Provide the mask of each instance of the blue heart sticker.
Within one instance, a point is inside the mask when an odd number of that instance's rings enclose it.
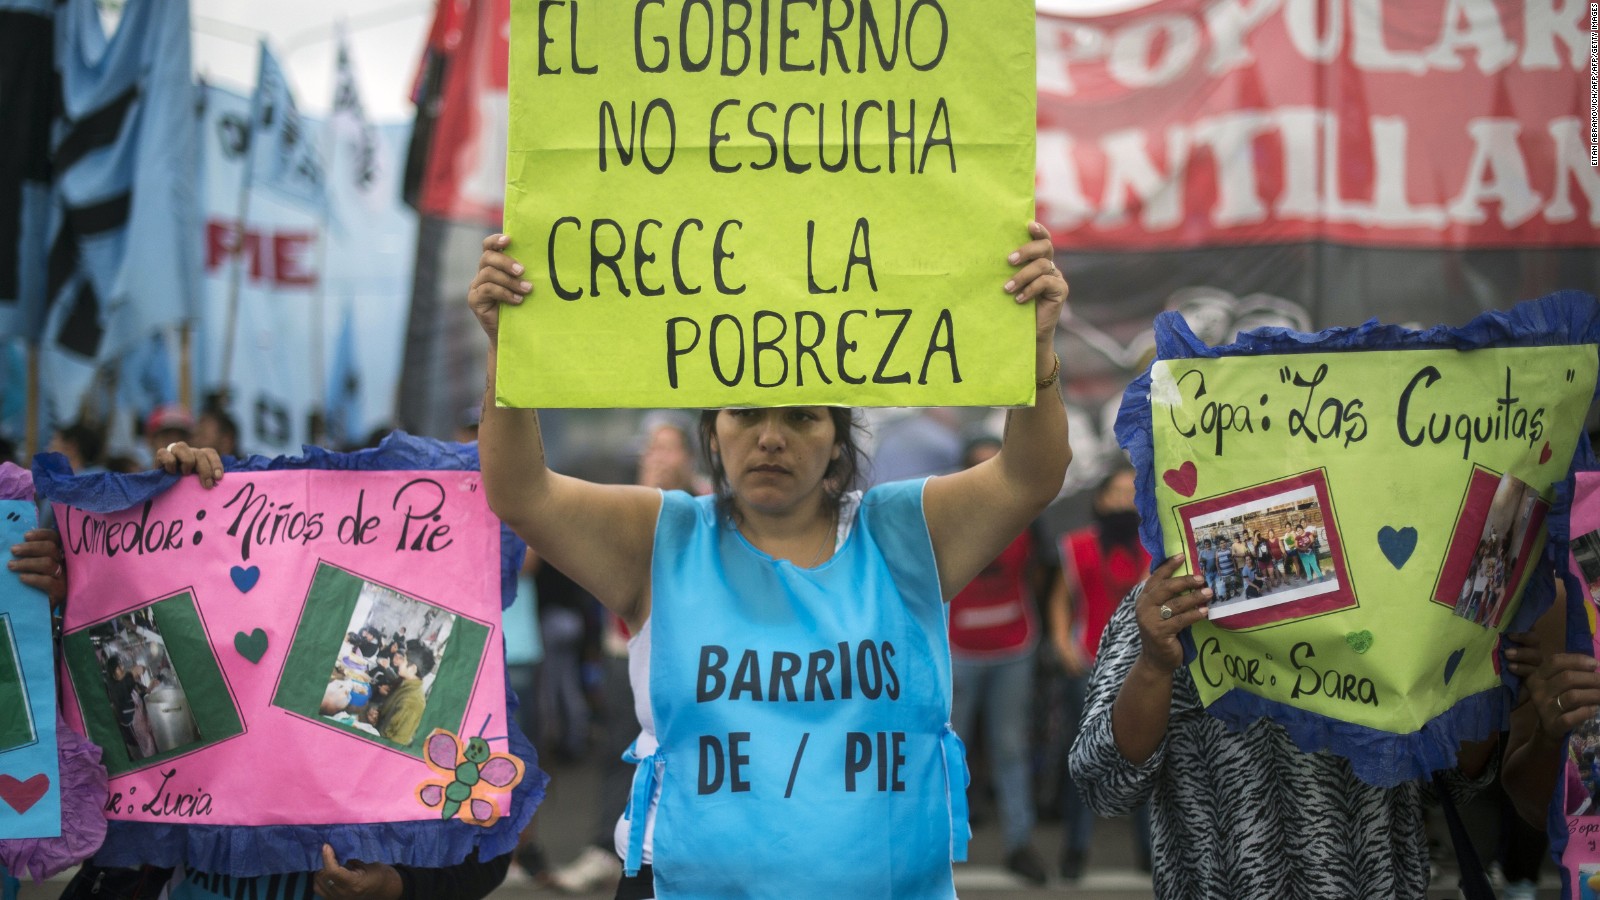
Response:
[[[1464,648],[1455,650],[1447,660],[1444,671],[1444,679],[1446,686],[1451,681],[1464,654]]]
[[[1379,530],[1378,537],[1379,546],[1387,559],[1397,570],[1402,568],[1414,552],[1418,538],[1418,533],[1415,528],[1408,526],[1397,530],[1389,526],[1384,526]]]
[[[258,582],[261,574],[259,568],[255,566],[244,568],[233,566],[230,571],[232,582],[241,593],[248,593]]]

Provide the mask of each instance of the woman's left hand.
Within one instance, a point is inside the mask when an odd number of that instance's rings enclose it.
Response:
[[[1053,245],[1048,232],[1041,223],[1034,221],[1028,227],[1032,239],[1008,256],[1008,261],[1016,270],[1011,279],[1006,282],[1003,289],[1018,303],[1035,302],[1037,340],[1042,343],[1053,341],[1053,334],[1060,318],[1061,308],[1068,295],[1068,284],[1053,260]]]
[[[7,564],[8,569],[17,573],[23,583],[41,590],[48,596],[53,610],[59,610],[66,600],[66,582],[64,568],[64,554],[59,533],[53,528],[40,528],[28,531],[23,536],[23,542],[11,546],[12,559]]]
[[[1600,713],[1600,667],[1595,658],[1585,654],[1557,653],[1544,660],[1526,681],[1528,700],[1539,715],[1541,736],[1550,741],[1558,740],[1570,730]]]
[[[315,874],[314,890],[317,895],[332,900],[400,900],[404,886],[397,870],[386,864],[379,863],[369,864],[354,860],[341,867],[330,845],[323,844],[324,867]]]

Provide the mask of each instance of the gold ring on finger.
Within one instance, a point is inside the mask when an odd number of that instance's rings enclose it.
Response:
[[[1169,606],[1164,604],[1159,607],[1159,613],[1162,620],[1168,620],[1172,618],[1174,614],[1174,610]]]
[[[1561,697],[1559,694],[1554,697],[1554,702],[1558,710],[1563,715],[1566,711],[1561,701]]]

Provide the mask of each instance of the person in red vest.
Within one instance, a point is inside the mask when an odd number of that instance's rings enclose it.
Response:
[[[1139,517],[1135,502],[1135,469],[1123,460],[1098,484],[1093,501],[1094,523],[1060,536],[1061,577],[1049,600],[1051,640],[1066,672],[1065,697],[1066,746],[1069,751],[1081,724],[1088,681],[1104,628],[1119,603],[1150,571],[1151,557],[1139,542]],[[1061,876],[1072,881],[1081,877],[1093,828],[1093,813],[1068,775],[1062,785],[1063,848],[1060,863]],[[1149,816],[1143,807],[1135,816],[1139,841],[1137,856],[1141,870],[1150,870]]]
[[[1037,533],[1038,522],[1017,536],[998,557],[951,600],[948,613],[953,679],[952,726],[969,739],[981,709],[985,725],[984,746],[990,757],[990,768],[1003,835],[1006,868],[1036,887],[1047,882],[1047,867],[1030,841],[1035,822],[1029,738],[1036,651],[1042,633],[1036,601],[1056,579],[1053,547]],[[1002,446],[999,437],[984,433],[967,440],[962,455],[962,468],[971,468],[994,456]]]

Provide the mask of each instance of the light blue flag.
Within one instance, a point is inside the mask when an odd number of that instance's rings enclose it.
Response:
[[[326,175],[315,137],[298,111],[285,74],[263,40],[260,45],[257,83],[251,101],[251,132],[248,156],[250,185],[267,187],[288,198],[318,210],[324,207],[326,200]]]
[[[163,0],[128,0],[114,35],[106,36],[95,0],[63,0],[55,14],[55,53],[63,107],[52,128],[53,182],[44,349],[85,360],[112,361],[153,333],[194,317],[199,294],[201,234],[196,187],[198,136],[191,76],[188,4]]]
[[[362,413],[362,395],[361,372],[356,347],[356,332],[352,304],[346,302],[341,326],[327,378],[325,403],[326,429],[330,441],[337,446],[346,447],[358,445],[365,435]]]

